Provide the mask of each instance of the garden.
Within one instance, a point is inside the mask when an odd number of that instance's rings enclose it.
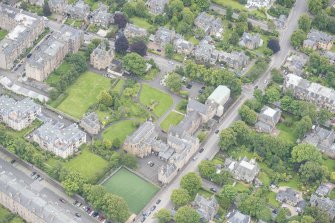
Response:
[[[158,187],[143,179],[137,175],[125,168],[121,168],[114,174],[105,182],[103,184],[107,191],[120,196],[126,201],[128,205],[130,210],[134,213],[138,214],[152,198],[159,190]]]
[[[180,121],[184,118],[184,115],[181,114],[174,111],[172,111],[164,120],[161,124],[160,127],[161,127],[163,131],[168,132],[169,128],[172,126],[178,125]]]
[[[0,40],[4,39],[8,32],[6,30],[0,29]]]
[[[103,133],[103,139],[107,139],[111,141],[112,142],[117,139],[119,140],[122,145],[127,136],[131,134],[138,126],[140,122],[135,120],[122,120],[120,121],[119,121],[107,128]]]

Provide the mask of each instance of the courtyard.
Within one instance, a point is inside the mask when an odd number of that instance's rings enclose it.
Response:
[[[130,209],[133,213],[138,214],[152,198],[159,190],[159,187],[156,186],[147,181],[125,168],[121,168],[115,173],[106,181],[103,184],[107,191],[122,197],[127,203]]]

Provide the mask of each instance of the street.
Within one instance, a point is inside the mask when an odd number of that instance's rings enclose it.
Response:
[[[242,94],[232,106],[226,111],[225,116],[219,125],[219,131],[228,127],[238,118],[238,110],[246,100],[253,97],[253,87],[258,86],[261,91],[265,89],[270,78],[270,71],[274,68],[279,68],[292,48],[290,44],[290,37],[294,31],[298,26],[298,20],[301,15],[307,11],[307,1],[297,1],[288,18],[287,25],[284,30],[281,31],[279,41],[280,41],[281,51],[273,56],[268,70],[253,84],[247,88],[243,88]],[[190,160],[186,166],[180,171],[176,178],[162,189],[152,200],[146,207],[145,210],[146,210],[153,206],[158,198],[162,200],[154,212],[147,218],[145,222],[155,222],[154,214],[161,208],[172,208],[172,204],[170,198],[172,191],[179,188],[181,178],[187,173],[196,171],[198,166],[202,160],[213,157],[219,150],[218,144],[219,136],[213,133],[209,135],[207,142],[203,145],[204,152],[197,155],[198,159],[194,161]]]

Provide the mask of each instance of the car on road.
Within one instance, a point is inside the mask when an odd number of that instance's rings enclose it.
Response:
[[[36,176],[36,172],[34,172],[36,171],[32,172],[30,176],[33,177],[35,174]]]
[[[205,90],[201,89],[198,91],[200,94],[204,92],[204,91]]]
[[[98,212],[94,211],[92,215],[94,217],[96,217],[100,214]]]
[[[159,204],[161,201],[161,199],[158,199],[156,202],[156,204]]]
[[[32,179],[36,180],[41,176],[38,174]]]
[[[204,148],[201,148],[199,151],[199,153],[202,153],[204,150]]]
[[[78,213],[75,213],[75,216],[79,218],[80,217],[82,216]]]
[[[192,87],[192,83],[191,85],[190,83],[186,85],[187,90],[188,89],[191,89]]]
[[[218,191],[216,189],[212,187],[211,189],[210,187],[210,191],[214,192],[215,193]]]
[[[60,115],[58,115],[59,120],[60,119],[62,119],[64,118]]]
[[[258,89],[258,88],[257,84],[254,88],[254,89]]]
[[[148,164],[151,168],[152,167],[154,166],[154,162],[150,161],[149,160]]]
[[[61,203],[66,203],[66,202],[63,198],[59,198],[59,201],[63,202]]]
[[[193,161],[197,160],[197,157],[193,157]]]
[[[144,216],[141,220],[141,223],[143,223],[146,219]]]
[[[162,50],[161,49],[157,49],[157,52],[161,52]]]
[[[15,158],[14,160],[13,158],[10,163],[13,164],[16,162]]]
[[[267,84],[267,79],[265,79],[264,82],[264,84]]]
[[[215,134],[218,134],[219,132],[219,130],[217,130],[216,129]]]
[[[155,210],[156,209],[156,205],[154,205],[150,210],[151,212]]]
[[[79,201],[76,205],[77,207],[81,207],[82,205],[81,201],[80,203]]]
[[[38,179],[38,181],[42,181],[44,178],[40,176]]]

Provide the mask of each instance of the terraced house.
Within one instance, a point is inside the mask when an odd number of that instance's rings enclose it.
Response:
[[[0,43],[0,68],[6,69],[10,69],[14,66],[15,62],[19,57],[27,48],[32,47],[34,42],[43,31],[44,29],[44,20],[40,17],[35,15],[15,8],[4,4],[0,4],[0,28],[10,31],[7,35]]]
[[[0,96],[0,122],[2,122],[9,126],[11,128],[15,130],[19,131],[29,126],[36,118],[41,112],[41,106],[33,102],[30,98],[26,98],[20,101],[16,101],[8,96],[4,95]]]

